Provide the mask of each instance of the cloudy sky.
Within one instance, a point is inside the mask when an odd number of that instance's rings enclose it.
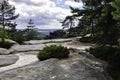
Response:
[[[10,4],[15,5],[16,9],[16,13],[19,13],[20,15],[18,19],[16,21],[18,25],[18,27],[16,28],[22,29],[20,28],[24,28],[27,24],[29,20],[29,19],[33,19],[34,20],[34,24],[35,24],[37,28],[42,29],[48,29],[52,28],[53,30],[53,28],[58,29],[62,28],[61,25],[61,23],[60,22],[64,20],[65,16],[70,15],[71,15],[70,11],[69,6],[76,7],[82,7],[82,3],[73,2],[73,0],[9,0]]]

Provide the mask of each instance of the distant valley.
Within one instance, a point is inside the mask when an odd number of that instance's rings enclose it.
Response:
[[[47,35],[51,32],[56,31],[54,30],[59,30],[57,29],[36,29],[36,31],[40,32],[42,34]]]

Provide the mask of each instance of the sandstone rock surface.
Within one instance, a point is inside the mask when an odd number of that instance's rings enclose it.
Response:
[[[5,55],[9,54],[11,52],[9,50],[2,48],[0,48],[0,54]]]
[[[75,41],[73,40],[77,38],[73,38],[69,39],[65,39],[47,40],[34,40],[25,42],[25,45],[14,45],[12,48],[12,50],[15,50],[19,56],[19,60],[14,64],[10,66],[2,68],[0,70],[4,70],[0,72],[0,80],[109,80],[106,75],[102,74],[104,73],[104,68],[107,66],[100,61],[95,58],[91,55],[84,52],[85,49],[91,47],[91,45],[87,44],[82,44],[77,42],[73,42]],[[57,45],[62,45],[68,48],[76,49],[72,51],[71,52],[68,59],[64,59],[60,60],[54,58],[43,61],[38,61],[35,54],[37,54],[39,50],[42,50],[45,46],[54,45],[52,44]],[[22,54],[24,55],[21,55]]]
[[[72,41],[72,38],[68,38],[70,39],[56,39],[44,40],[34,40],[26,41],[25,44],[33,45],[34,44],[39,44],[52,43],[50,42],[55,43],[58,42],[56,43],[64,42],[68,42]]]
[[[45,46],[56,45],[60,45],[57,43],[49,43],[45,44],[40,44],[26,45],[16,45],[12,46],[12,48],[11,49],[17,52],[25,52],[34,51],[38,51],[42,50]]]
[[[78,56],[74,56],[76,57],[71,57],[67,59],[60,60],[56,59],[49,59],[44,61],[40,61],[30,65],[20,68],[8,71],[0,74],[0,79],[3,80],[108,80],[104,74],[99,70],[92,68],[86,64],[90,64],[88,63],[84,63],[83,60],[85,60],[81,58]]]
[[[37,44],[39,45],[35,44],[37,45],[18,45],[12,46],[12,49],[18,52],[24,52],[31,51],[35,51],[42,50],[45,46],[45,44]]]
[[[0,67],[3,66],[5,66],[13,64],[18,60],[18,56],[14,55],[0,55]]]

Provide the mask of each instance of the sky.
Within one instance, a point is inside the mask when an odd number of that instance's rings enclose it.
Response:
[[[9,0],[9,2],[10,4],[15,6],[16,10],[16,13],[18,13],[21,15],[16,19],[16,23],[18,24],[17,28],[20,29],[24,29],[27,25],[30,19],[33,19],[34,23],[36,26],[36,28],[43,29],[61,29],[62,27],[61,28],[61,23],[59,22],[63,21],[66,16],[71,15],[69,7],[70,6],[77,8],[77,7],[79,8],[83,6],[83,5],[80,1],[80,3],[75,2],[72,0]]]

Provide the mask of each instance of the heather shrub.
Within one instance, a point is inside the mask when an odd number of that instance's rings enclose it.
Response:
[[[37,56],[39,60],[45,60],[51,58],[58,58],[59,59],[68,58],[69,54],[69,50],[65,47],[61,46],[51,45],[52,46],[47,46],[44,48],[43,49],[43,50],[39,52]]]

